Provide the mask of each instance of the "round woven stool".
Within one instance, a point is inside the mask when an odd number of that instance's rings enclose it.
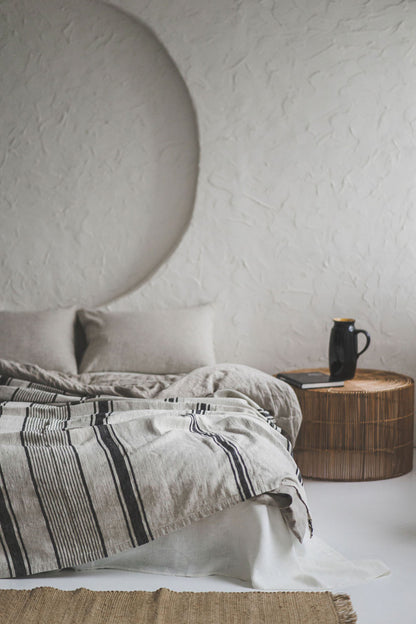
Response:
[[[378,370],[362,369],[357,371],[354,379],[345,382],[343,387],[308,389],[293,388],[299,400],[303,416],[303,420],[294,451],[296,460],[304,477],[327,480],[358,481],[384,479],[399,476],[412,470],[413,456],[414,380],[404,375]],[[329,373],[328,369],[308,369]]]

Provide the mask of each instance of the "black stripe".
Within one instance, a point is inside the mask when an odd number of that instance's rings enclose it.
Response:
[[[114,428],[112,428],[114,438],[116,438],[117,442],[122,449],[124,453],[125,460],[126,460],[130,468],[130,472],[133,480],[138,499],[140,504],[141,510],[141,516],[144,521],[146,525],[147,533],[150,540],[154,539],[148,522],[141,495],[138,486],[137,482],[130,459],[127,453],[120,440],[116,434]]]
[[[16,395],[19,393],[20,389],[20,387],[17,387],[12,394],[11,398],[8,400],[12,401],[15,400]]]
[[[223,446],[215,437],[213,434],[203,431],[199,426],[196,420],[194,413],[190,413],[191,419],[190,430],[202,436],[208,437],[212,439],[218,446],[224,450],[227,456],[239,493],[241,499],[245,501],[245,499],[239,480],[234,463],[232,459]]]
[[[108,451],[105,446],[100,439],[99,434],[99,428],[94,426],[93,429],[99,446],[103,449],[106,456],[113,481],[116,493],[119,501],[120,507],[124,517],[127,529],[132,546],[136,546],[133,536],[131,532],[127,517],[119,489],[118,484],[114,470],[110,460],[107,455]]]
[[[98,403],[98,412],[103,413],[108,413],[110,410],[109,401],[105,400],[99,400]]]
[[[191,423],[193,430],[203,436],[210,437],[219,446],[225,451],[229,460],[239,492],[241,498],[244,500],[255,495],[255,491],[248,474],[244,461],[235,445],[224,438],[223,436],[202,430],[196,419],[195,414],[191,412]]]
[[[254,495],[255,493],[252,483],[250,478],[244,461],[236,446],[225,438],[217,434],[215,436],[219,441],[222,445],[231,455],[235,463],[236,468],[240,479],[240,482],[244,492],[244,495],[248,498]]]
[[[68,403],[63,408],[62,416],[66,419],[60,421],[61,428],[49,431],[45,442],[46,446],[41,446],[37,443],[40,432],[38,420],[45,416],[45,410],[37,407],[30,411],[25,428],[26,443],[29,451],[33,469],[33,474],[38,488],[36,492],[37,496],[42,499],[44,517],[48,517],[49,524],[48,529],[54,549],[60,567],[65,567],[75,561],[80,563],[87,553],[97,552],[97,559],[107,555],[106,550],[95,512],[78,456],[72,444],[67,425],[70,418],[70,407]],[[78,527],[72,522],[68,523],[67,512],[70,518],[80,518],[82,521]],[[56,492],[63,491],[64,497],[57,496],[52,487],[55,483]],[[66,465],[66,470],[62,473],[61,466]]]
[[[10,497],[6,485],[3,472],[0,465],[0,477],[3,484],[4,490],[11,513],[17,532],[23,552],[26,560],[26,564],[28,572],[28,575],[32,573],[27,551],[21,534],[19,525],[16,518],[11,502]]]
[[[146,543],[149,541],[137,503],[124,457],[119,448],[112,438],[109,432],[110,425],[95,425],[103,442],[109,451],[118,477],[124,501],[128,511],[130,520],[138,545]]]
[[[7,549],[5,545],[2,537],[0,533],[0,543],[3,549],[9,572],[9,576],[11,577],[13,576],[13,572],[10,564],[10,560],[9,555],[7,551]]]
[[[13,576],[25,576],[27,573],[21,549],[16,535],[14,529],[12,519],[8,510],[2,490],[0,488],[0,513],[2,530],[11,556],[15,574]],[[4,488],[5,490],[4,482],[2,478]]]
[[[83,487],[94,522],[96,529],[101,545],[104,555],[102,556],[107,557],[108,555],[104,539],[98,520],[96,513],[87,484],[83,470],[81,464],[79,455],[75,447],[72,443],[69,430],[67,428],[65,432],[67,436],[68,443],[74,455]],[[70,412],[70,408],[68,404],[68,413]]]
[[[26,414],[20,435],[21,439],[21,443],[25,450],[27,461],[31,477],[34,488],[40,507],[50,538],[51,542],[55,555],[57,563],[57,567],[61,569],[62,565],[61,562],[51,528],[40,494],[34,473],[33,467],[28,447],[25,443],[25,429],[26,425],[29,415],[30,408],[26,408]]]
[[[108,415],[110,410],[109,407],[109,401],[100,400],[96,402],[94,400],[94,411],[95,409],[94,418],[94,424],[98,425],[102,425],[107,423]]]

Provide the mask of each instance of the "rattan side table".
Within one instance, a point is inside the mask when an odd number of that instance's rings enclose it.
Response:
[[[343,387],[324,388],[308,390],[293,388],[299,400],[303,415],[303,421],[294,451],[296,460],[304,477],[317,479],[347,481],[361,481],[383,479],[399,476],[412,470],[413,454],[414,383],[412,377],[390,372],[367,369],[357,370],[354,379],[345,382]],[[327,368],[309,370],[318,370],[328,373]]]

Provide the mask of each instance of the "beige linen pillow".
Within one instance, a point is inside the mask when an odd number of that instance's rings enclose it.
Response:
[[[213,344],[213,308],[210,304],[186,309],[127,312],[109,312],[98,310],[79,310],[78,315],[85,332],[87,341],[87,348],[81,361],[80,372],[91,372],[114,371],[162,374],[185,373],[202,366],[215,364]]]
[[[22,363],[36,364],[44,369],[70,373],[77,373],[77,367],[74,344],[75,308],[38,311],[0,311],[0,358]]]

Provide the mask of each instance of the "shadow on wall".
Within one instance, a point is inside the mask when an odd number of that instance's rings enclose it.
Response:
[[[174,63],[154,34],[134,17],[98,0],[35,0],[5,0],[0,8],[2,47],[0,59],[0,88],[3,97],[0,134],[6,141],[2,164],[0,286],[4,308],[42,308],[75,304],[100,305],[132,290],[152,274],[177,246],[189,224],[195,199],[199,154],[197,122],[189,92]]]

